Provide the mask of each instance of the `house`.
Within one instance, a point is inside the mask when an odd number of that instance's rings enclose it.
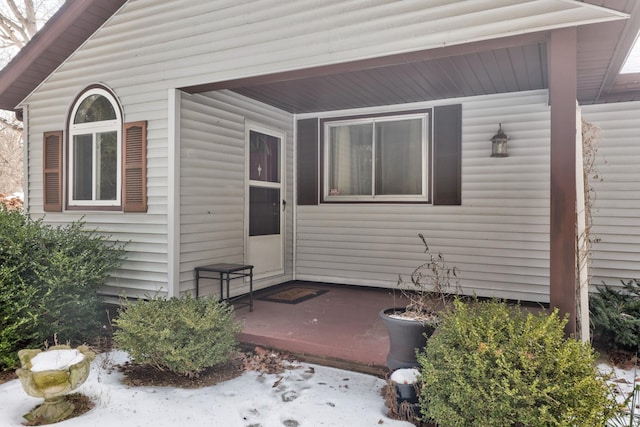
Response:
[[[602,129],[598,162],[603,182],[595,182],[594,232],[601,239],[594,244],[591,285],[639,276],[640,223],[636,215],[640,182],[636,166],[640,145],[636,142],[640,107],[637,81],[618,74],[640,28],[640,5],[632,0],[484,0],[480,1],[368,0],[255,0],[70,0],[0,74],[0,108],[14,110],[25,124],[25,202],[31,214],[55,225],[80,219],[121,241],[129,241],[127,261],[104,291],[106,295],[174,295],[195,290],[194,268],[219,261],[254,264],[256,289],[296,279],[378,287],[394,287],[399,274],[407,274],[424,259],[418,233],[461,270],[461,284],[465,293],[550,303],[570,315],[569,332],[577,330],[577,231],[582,189],[576,189],[581,172],[580,116]],[[491,157],[491,138],[501,128],[508,137],[508,157]],[[247,292],[244,283],[235,292]]]

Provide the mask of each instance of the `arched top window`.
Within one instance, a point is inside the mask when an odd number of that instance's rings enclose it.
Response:
[[[147,183],[146,176],[147,154],[147,121],[124,123],[119,103],[110,91],[98,86],[93,86],[82,93],[71,106],[66,133],[62,130],[44,132],[42,141],[43,159],[43,208],[45,212],[62,212],[65,198],[67,210],[105,210],[129,212],[147,212]]]
[[[78,124],[117,119],[116,110],[111,100],[108,99],[104,94],[98,93],[94,93],[85,97],[78,105],[74,118],[73,123]]]
[[[73,207],[121,207],[121,193],[122,127],[120,109],[116,100],[107,90],[100,88],[91,88],[82,94],[74,104],[71,115],[72,120],[69,126],[68,157],[68,206]]]

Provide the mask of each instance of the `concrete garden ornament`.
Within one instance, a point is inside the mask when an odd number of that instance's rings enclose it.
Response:
[[[16,372],[26,393],[30,396],[44,398],[44,403],[24,416],[29,421],[38,420],[45,423],[54,423],[68,418],[74,412],[74,405],[65,399],[65,395],[74,390],[84,383],[89,374],[91,360],[95,359],[95,354],[86,346],[80,346],[76,350],[66,345],[56,345],[43,352],[38,349],[25,349],[17,352],[22,366]]]

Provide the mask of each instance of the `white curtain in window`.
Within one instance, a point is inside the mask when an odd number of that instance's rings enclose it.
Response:
[[[329,189],[329,195],[372,195],[372,128],[371,124],[336,126],[331,128],[330,143]]]
[[[377,122],[375,130],[376,134],[376,184],[375,191],[376,195],[418,195],[422,193],[422,124],[422,119],[409,119],[407,120]]]

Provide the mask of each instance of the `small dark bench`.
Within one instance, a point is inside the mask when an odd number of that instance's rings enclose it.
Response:
[[[232,279],[249,277],[249,303],[239,303],[243,305],[248,305],[251,312],[253,309],[253,265],[238,264],[230,263],[219,263],[215,264],[197,267],[195,269],[196,278],[195,297],[199,298],[199,284],[200,278],[209,279],[218,279],[220,284],[220,300],[225,300],[229,303],[245,295],[240,295],[230,299],[230,283]],[[207,276],[207,273],[217,273],[216,277]],[[224,296],[224,284],[226,281],[226,299]]]

